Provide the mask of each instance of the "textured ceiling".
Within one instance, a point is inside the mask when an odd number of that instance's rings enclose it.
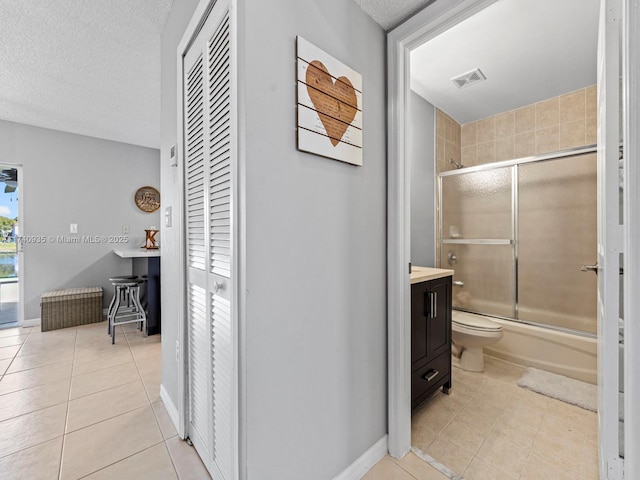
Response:
[[[596,56],[600,0],[503,0],[497,2],[412,51],[411,56],[411,87],[421,96],[463,124],[576,90],[596,83]],[[488,79],[459,90],[450,79],[478,67]]]
[[[157,148],[160,140],[160,36],[172,5],[172,0],[0,0],[0,119],[123,142]]]
[[[372,19],[387,31],[398,25],[422,9],[434,0],[354,0]]]

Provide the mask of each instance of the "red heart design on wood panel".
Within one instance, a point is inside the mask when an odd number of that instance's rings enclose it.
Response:
[[[347,77],[341,76],[335,82],[325,66],[319,60],[315,60],[310,63],[306,73],[307,92],[334,147],[339,143],[357,113],[357,98],[354,87]]]

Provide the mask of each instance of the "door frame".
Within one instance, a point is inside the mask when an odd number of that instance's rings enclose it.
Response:
[[[408,105],[410,89],[410,54],[411,50],[499,0],[451,0],[447,2],[434,2],[388,34],[387,45],[388,159],[388,206],[387,254],[388,338],[388,447],[390,455],[400,458],[410,451],[411,445],[410,369],[410,289],[409,278],[410,244],[410,174],[406,153],[408,149],[407,125]]]
[[[245,85],[244,78],[244,66],[238,52],[243,50],[241,31],[244,6],[242,0],[228,0],[231,31],[230,35],[231,81],[237,86],[231,93],[231,106],[232,126],[231,136],[236,148],[236,167],[231,180],[236,204],[233,212],[231,231],[233,254],[231,269],[232,299],[232,321],[235,326],[232,340],[235,354],[232,360],[234,371],[232,375],[233,405],[232,431],[233,447],[233,479],[246,479],[246,408],[245,381],[246,363],[244,359],[246,318],[245,314],[246,268],[245,258],[246,244],[245,167],[244,144],[245,135],[243,118],[239,114],[243,109]],[[177,47],[176,64],[177,133],[176,148],[179,187],[180,191],[178,209],[181,219],[185,220],[186,193],[185,189],[184,122],[184,79],[183,58],[215,5],[217,0],[199,0],[192,16]],[[178,375],[178,434],[183,439],[189,436],[189,396],[188,367],[189,361],[186,242],[186,222],[182,221],[179,245],[179,269],[177,273],[181,287],[177,293],[180,307],[179,325],[180,365]]]
[[[388,448],[391,455],[397,458],[404,456],[411,448],[410,369],[410,295],[409,281],[410,243],[410,173],[406,153],[408,149],[407,125],[408,103],[410,88],[410,53],[412,49],[494,3],[497,0],[454,0],[433,3],[389,33],[387,38],[388,118],[388,229],[387,237],[388,303]],[[640,123],[637,105],[640,100],[638,72],[640,68],[640,49],[627,48],[640,40],[640,5],[632,0],[622,0],[624,5],[623,27],[624,100],[627,111],[625,126],[625,187],[624,191],[626,236],[624,290],[630,292],[640,290],[640,249],[633,247],[640,235],[640,167],[628,159],[638,156],[637,140]],[[640,398],[640,379],[625,368],[625,446],[632,453],[640,444],[640,418],[640,413],[632,409],[633,399]],[[640,360],[640,324],[625,322],[625,365],[637,365]],[[625,295],[625,318],[640,319],[640,296]],[[640,460],[631,454],[626,460],[624,468],[627,478],[636,478],[640,473]]]

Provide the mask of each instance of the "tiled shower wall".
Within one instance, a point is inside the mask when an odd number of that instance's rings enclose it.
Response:
[[[499,161],[519,158],[561,150],[595,144],[596,140],[597,112],[596,85],[496,115],[463,126],[441,111],[437,109],[436,122],[436,145],[437,173],[455,168],[450,159],[462,164],[466,167]]]

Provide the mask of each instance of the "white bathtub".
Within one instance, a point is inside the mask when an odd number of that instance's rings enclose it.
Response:
[[[484,349],[486,354],[521,365],[530,366],[594,384],[597,384],[597,339],[580,336],[506,320],[497,319],[493,317],[487,317],[491,320],[502,325],[504,336],[498,343]],[[457,312],[453,310],[454,319]]]

